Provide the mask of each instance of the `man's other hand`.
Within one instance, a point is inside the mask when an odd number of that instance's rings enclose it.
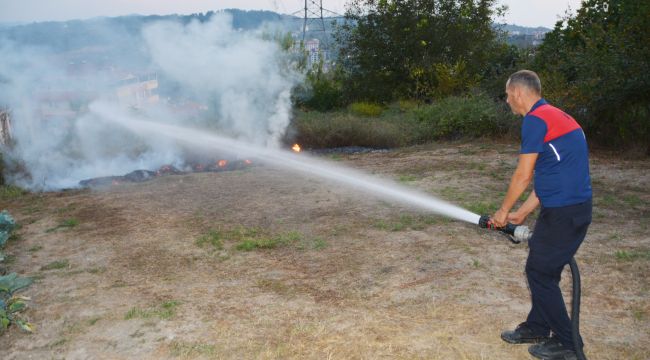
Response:
[[[503,210],[504,209],[499,209],[491,218],[492,223],[498,228],[500,228],[504,227],[507,223],[508,212]]]
[[[507,219],[507,221],[513,224],[517,225],[522,224],[525,220],[527,216],[528,215],[523,214],[518,211],[514,212],[512,212],[508,214]]]

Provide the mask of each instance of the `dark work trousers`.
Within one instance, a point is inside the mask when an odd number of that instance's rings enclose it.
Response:
[[[576,349],[572,337],[571,325],[566,306],[559,285],[562,271],[576,253],[584,238],[592,218],[592,201],[563,207],[549,208],[542,207],[529,243],[529,254],[526,264],[526,274],[531,295],[532,306],[526,322],[533,332],[540,335],[548,336],[551,331],[561,343],[571,349]],[[579,346],[583,346],[581,338]]]

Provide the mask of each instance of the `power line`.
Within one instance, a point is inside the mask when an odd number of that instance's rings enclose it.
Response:
[[[302,41],[304,42],[308,33],[319,32],[323,35],[321,37],[325,42],[327,38],[327,30],[325,24],[325,17],[332,19],[343,18],[344,16],[333,11],[323,7],[323,0],[304,0],[304,8],[294,12],[291,15],[303,14]]]

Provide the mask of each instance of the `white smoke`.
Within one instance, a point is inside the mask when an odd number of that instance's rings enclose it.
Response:
[[[259,32],[241,32],[233,29],[230,16],[223,15],[214,17],[207,23],[193,22],[185,26],[173,22],[159,23],[147,27],[143,32],[144,38],[151,52],[154,64],[204,103],[208,103],[220,128],[230,131],[231,135],[258,144],[270,146],[277,146],[284,131],[289,124],[290,91],[297,77],[283,67],[283,53],[276,42],[265,40]]]
[[[204,127],[222,134],[267,147],[277,147],[289,123],[291,110],[290,90],[300,77],[288,64],[287,55],[278,44],[262,31],[241,31],[233,29],[230,14],[218,13],[205,23],[196,21],[185,24],[167,21],[148,24],[143,29],[141,39],[126,38],[124,32],[103,27],[95,32],[113,37],[106,43],[121,44],[121,51],[132,51],[121,59],[103,60],[103,65],[81,73],[69,74],[65,54],[17,45],[0,39],[0,53],[4,54],[0,66],[0,102],[12,108],[12,122],[15,145],[8,155],[27,170],[5,174],[9,181],[21,186],[37,190],[50,190],[77,186],[80,180],[102,176],[121,175],[137,169],[155,169],[166,164],[181,165],[183,150],[171,140],[154,136],[135,135],[95,115],[89,109],[95,100],[115,100],[115,74],[127,71],[156,73],[161,80],[159,89],[164,92],[166,87],[173,88],[155,104],[140,105],[134,111],[155,121]],[[49,104],[47,96],[79,98],[80,93],[89,101],[82,105],[68,104],[61,110],[58,99]],[[202,109],[199,114],[184,115],[171,111],[184,103],[190,103]],[[55,116],[43,117],[43,106],[48,108]],[[118,114],[122,110],[116,101],[112,101]]]

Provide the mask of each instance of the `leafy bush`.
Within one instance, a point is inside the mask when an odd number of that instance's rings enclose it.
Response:
[[[4,246],[6,242],[10,237],[12,231],[16,228],[16,224],[13,218],[5,209],[0,214],[0,250]]]
[[[355,102],[350,105],[349,108],[352,113],[362,116],[371,117],[376,117],[382,114],[383,108],[382,106],[374,103],[362,102]]]
[[[545,97],[568,112],[578,120],[591,139],[615,147],[643,146],[650,156],[650,61],[650,47],[647,42],[650,35],[650,2],[631,0],[589,0],[583,2],[575,15],[557,23],[553,31],[547,33],[535,56],[532,68],[539,72],[542,81]]]
[[[323,72],[322,63],[314,69],[307,72],[305,82],[302,86],[296,87],[293,92],[293,99],[295,104],[306,108],[323,112],[330,111],[342,107],[344,103],[343,98],[343,94],[340,83],[336,78],[336,74],[331,72],[327,73]]]
[[[15,292],[28,286],[32,283],[32,279],[20,277],[15,272],[4,276],[0,276],[0,335],[13,323],[17,324],[23,331],[29,332],[33,332],[33,325],[21,318],[20,315],[27,307],[26,301],[30,298],[15,295]],[[0,213],[0,249],[1,251],[6,242],[11,237],[11,233],[16,227],[16,223],[6,210]],[[0,251],[0,263],[5,260],[4,254]]]
[[[496,0],[474,1],[448,0],[430,1],[357,0],[349,2],[344,21],[334,34],[338,47],[337,63],[342,66],[344,90],[348,99],[386,102],[403,97],[412,97],[418,99],[458,94],[470,88],[482,75],[490,63],[490,53],[498,40],[497,31],[493,25],[494,21],[503,11]]]
[[[312,91],[311,96],[303,103],[309,108],[320,111],[329,111],[340,107],[342,103],[342,93],[340,89],[334,81],[326,78],[322,78],[318,79],[311,80],[311,89]]]
[[[518,136],[519,121],[510,112],[505,103],[497,104],[485,94],[472,94],[467,96],[449,97],[429,105],[401,102],[388,106],[381,114],[372,118],[342,111],[326,113],[298,112],[294,119],[295,141],[307,148],[326,148],[350,146],[361,146],[375,148],[388,148],[419,144],[440,139],[452,139],[510,135]]]
[[[356,116],[348,112],[320,113],[309,113],[301,112],[294,120],[294,127],[296,131],[295,142],[309,148],[325,148],[349,146],[360,146],[376,148],[381,148],[401,146],[407,143],[404,131],[407,123],[400,123],[396,117],[369,119],[365,117]]]
[[[20,317],[20,315],[27,307],[26,301],[30,300],[29,298],[15,295],[15,292],[30,285],[32,282],[31,278],[25,278],[19,277],[14,273],[4,276],[0,276],[0,335],[13,323],[17,324],[23,331],[29,332],[33,332],[33,325]]]
[[[417,101],[408,99],[399,99],[397,103],[397,108],[402,112],[407,112],[411,111],[415,109],[420,105]]]
[[[445,98],[433,104],[420,107],[414,110],[414,116],[422,126],[419,135],[419,141],[429,141],[437,139],[456,139],[464,137],[473,138],[510,132],[516,123],[515,118],[498,107],[490,98],[482,94],[474,94],[467,96],[454,96]]]

